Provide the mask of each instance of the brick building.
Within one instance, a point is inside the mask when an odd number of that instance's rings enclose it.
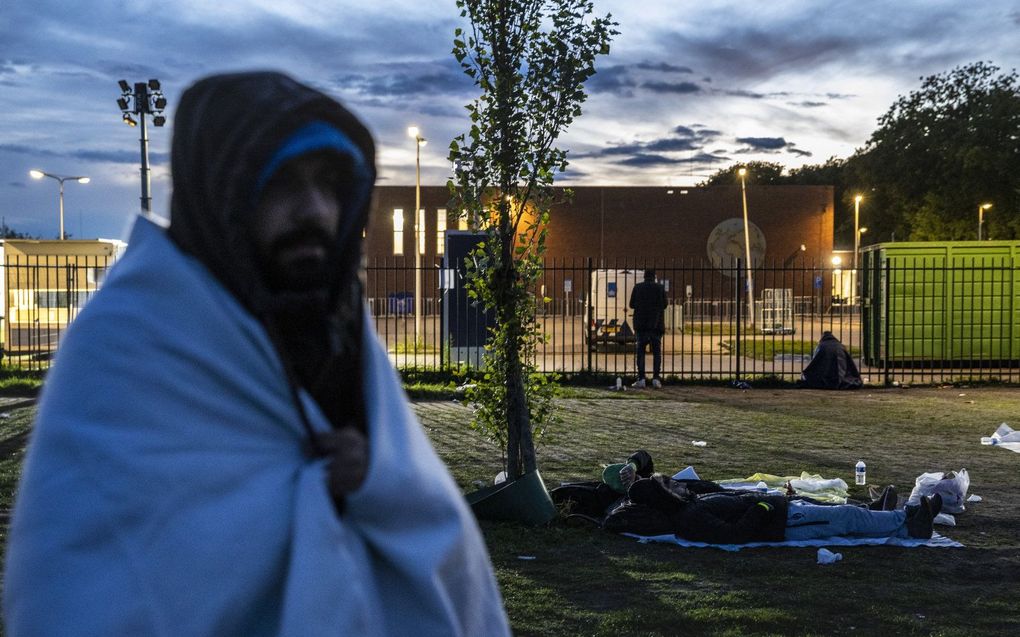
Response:
[[[664,262],[674,260],[719,262],[743,256],[743,228],[740,186],[695,188],[631,187],[591,187],[574,187],[574,200],[551,211],[547,257],[561,259],[601,258],[608,262],[625,259]],[[829,186],[751,186],[746,188],[754,263],[781,264],[797,257],[820,263],[831,258],[833,247],[833,188]],[[376,190],[365,247],[370,262],[381,257],[412,257],[415,186],[378,186]],[[421,207],[424,211],[423,255],[427,264],[440,254],[443,231],[460,227],[454,211],[448,209],[448,191],[442,186],[421,187]]]

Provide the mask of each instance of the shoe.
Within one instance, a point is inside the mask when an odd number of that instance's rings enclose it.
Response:
[[[632,385],[633,388],[642,389],[646,387],[646,382],[644,378],[638,380],[634,383]]]
[[[933,520],[940,513],[943,505],[943,500],[941,494],[935,493],[930,499],[930,503],[931,513]]]
[[[661,381],[656,378],[652,380],[652,384],[653,388],[658,389],[662,387]]]
[[[898,494],[893,486],[889,485],[879,493],[873,488],[869,490],[873,500],[868,506],[869,510],[884,511],[892,511],[897,508],[898,500]]]
[[[930,539],[933,534],[933,520],[935,516],[932,513],[932,498],[924,496],[917,507],[911,507],[907,514],[906,525],[908,535],[912,538],[923,539]],[[938,496],[938,508],[941,509],[941,497]]]

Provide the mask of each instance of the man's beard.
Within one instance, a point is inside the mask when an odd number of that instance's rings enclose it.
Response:
[[[331,243],[331,238],[318,229],[310,228],[297,230],[280,238],[272,244],[269,261],[270,265],[265,275],[268,286],[274,291],[283,292],[309,293],[327,290],[330,286],[328,267]]]

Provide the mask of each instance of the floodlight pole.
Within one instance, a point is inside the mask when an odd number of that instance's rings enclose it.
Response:
[[[141,160],[140,174],[141,188],[141,209],[146,212],[151,212],[151,172],[149,167],[148,148],[149,141],[147,127],[146,115],[153,115],[153,125],[160,127],[165,124],[166,119],[163,113],[166,106],[166,100],[162,93],[159,81],[151,78],[148,82],[137,82],[132,86],[122,79],[119,83],[122,93],[118,103],[122,111],[123,121],[132,127],[140,123],[141,127],[139,140]],[[138,115],[140,122],[134,120],[131,115]]]
[[[141,209],[147,212],[151,212],[150,173],[148,158],[148,141],[146,118],[147,108],[149,100],[147,87],[147,83],[135,83],[135,111],[140,117],[140,139],[141,167],[140,171],[141,183]]]

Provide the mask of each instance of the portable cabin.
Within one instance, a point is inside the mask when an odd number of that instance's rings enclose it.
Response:
[[[961,242],[903,242],[878,244],[864,248],[861,261],[861,309],[864,362],[869,365],[903,366],[985,366],[1015,363],[1020,359],[1020,241],[965,241]]]

